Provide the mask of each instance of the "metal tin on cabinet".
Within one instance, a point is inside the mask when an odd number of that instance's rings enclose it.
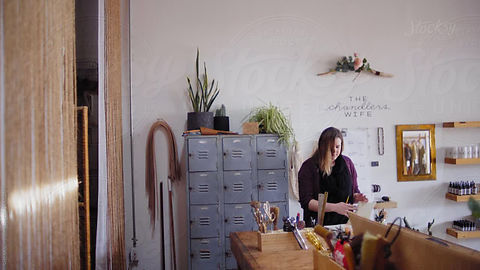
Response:
[[[285,170],[258,170],[258,183],[259,197],[259,201],[263,202],[267,201],[271,202],[278,201],[286,201],[288,193],[288,188]]]
[[[214,204],[218,203],[219,199],[218,181],[217,176],[217,172],[198,172],[194,173],[189,173],[189,196],[191,204]]]
[[[188,140],[188,168],[190,172],[205,171],[217,171],[217,153],[216,138],[192,138]]]
[[[229,236],[230,232],[239,231],[251,231],[253,228],[253,217],[251,211],[251,206],[248,204],[225,204],[224,208],[225,208],[224,212],[225,224],[225,236]]]
[[[234,170],[251,170],[252,154],[252,148],[251,137],[228,137],[223,139],[223,167],[225,171]]]
[[[249,203],[252,199],[252,184],[253,180],[251,171],[225,171],[224,174],[224,203]]]
[[[285,149],[282,144],[278,143],[278,137],[260,136],[256,138],[257,148],[257,165],[258,169],[282,169],[286,168],[286,153]]]
[[[198,238],[215,237],[219,236],[220,226],[219,213],[217,205],[191,205],[190,208],[190,238]]]
[[[191,239],[191,249],[190,253],[191,259],[191,269],[197,269],[201,270],[206,269],[217,269],[221,268],[221,262],[223,257],[222,250],[220,243],[218,238],[206,238],[202,239]]]

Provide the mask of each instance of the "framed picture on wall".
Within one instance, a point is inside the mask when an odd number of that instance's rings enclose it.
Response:
[[[397,169],[397,181],[403,181],[432,180],[436,180],[436,153],[435,148],[435,124],[424,124],[422,125],[396,125],[396,147]]]

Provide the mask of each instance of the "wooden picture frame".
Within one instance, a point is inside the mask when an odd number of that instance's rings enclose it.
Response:
[[[423,124],[421,125],[396,125],[396,147],[397,169],[397,181],[436,180],[436,159],[435,136],[435,124]]]

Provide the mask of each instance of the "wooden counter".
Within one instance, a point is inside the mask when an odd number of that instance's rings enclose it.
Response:
[[[236,259],[239,269],[245,270],[256,269],[307,269],[311,270],[313,266],[313,247],[308,250],[301,250],[299,247],[295,250],[271,251],[258,251],[258,241],[257,232],[251,232],[232,232],[230,235],[231,245],[231,249]]]
[[[480,269],[480,252],[475,250],[460,246],[445,240],[432,237],[422,233],[402,228],[398,238],[392,246],[392,256],[388,259],[399,269],[451,269],[474,270]],[[258,249],[259,245],[257,232],[234,232],[230,234],[231,245],[231,249],[238,263],[238,268],[243,270],[260,269],[314,269],[315,262],[318,262],[318,258],[314,263],[314,249],[307,240],[310,249],[306,250],[301,250],[297,245],[289,246],[287,250],[275,250],[277,247],[270,245],[268,249],[261,251]],[[374,222],[351,213],[350,218],[354,233],[359,234],[369,231],[371,234],[384,236],[388,227],[382,224]],[[391,241],[398,230],[398,226],[394,226],[387,238],[387,241]],[[279,241],[278,248],[285,248],[286,244]],[[318,269],[333,269],[335,268],[322,266]],[[329,260],[330,264],[334,261]]]

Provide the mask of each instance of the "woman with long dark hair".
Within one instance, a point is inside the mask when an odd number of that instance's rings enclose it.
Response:
[[[325,209],[325,215],[323,225],[343,224],[348,221],[347,213],[357,208],[352,204],[361,201],[368,201],[364,194],[360,193],[357,182],[357,174],[355,168],[351,159],[346,156],[342,155],[343,147],[343,137],[340,131],[333,127],[329,127],[322,132],[318,142],[318,148],[312,156],[303,163],[298,175],[300,203],[304,211],[304,220],[307,226],[314,226],[313,220],[317,218],[318,206],[318,194],[328,192],[328,197]]]

